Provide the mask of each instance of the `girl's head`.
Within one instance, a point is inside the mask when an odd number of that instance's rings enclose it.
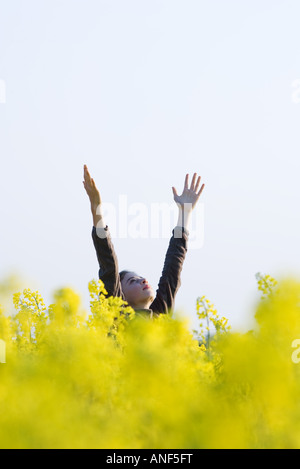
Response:
[[[135,272],[124,270],[119,274],[122,288],[125,298],[129,305],[136,309],[140,309],[149,308],[154,299],[154,291],[145,278],[138,275]]]

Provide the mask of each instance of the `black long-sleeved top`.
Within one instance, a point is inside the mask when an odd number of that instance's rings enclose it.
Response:
[[[163,269],[156,292],[156,296],[149,309],[143,311],[151,316],[159,314],[166,314],[172,312],[174,306],[175,296],[181,284],[180,276],[183,264],[187,251],[188,231],[184,228],[177,226],[173,230],[165,258]],[[122,288],[119,273],[118,262],[108,227],[99,229],[93,227],[92,236],[99,264],[99,277],[103,282],[109,296],[121,297],[126,301]]]

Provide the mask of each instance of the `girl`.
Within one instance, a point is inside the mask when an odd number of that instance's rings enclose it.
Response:
[[[84,186],[90,201],[93,220],[92,238],[99,264],[99,277],[103,282],[109,296],[121,297],[137,312],[152,317],[173,312],[175,296],[180,286],[180,275],[187,250],[188,231],[187,229],[192,211],[197,203],[204,188],[204,184],[200,187],[201,177],[194,173],[190,187],[188,181],[190,175],[186,175],[182,194],[178,195],[176,189],[172,187],[174,199],[179,209],[177,226],[173,230],[166,255],[163,269],[156,294],[145,278],[132,271],[123,270],[119,274],[118,261],[114,249],[108,227],[104,222],[102,214],[101,196],[94,181],[89,174],[88,168],[84,164]]]

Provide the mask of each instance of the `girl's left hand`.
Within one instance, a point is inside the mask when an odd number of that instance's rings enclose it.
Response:
[[[174,198],[175,201],[180,208],[193,209],[198,201],[203,190],[205,186],[203,183],[199,191],[201,177],[197,177],[197,173],[194,173],[190,187],[189,188],[188,182],[189,178],[189,174],[186,174],[183,192],[179,197],[175,188],[176,187],[172,187]]]

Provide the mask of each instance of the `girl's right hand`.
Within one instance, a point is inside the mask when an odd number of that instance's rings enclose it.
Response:
[[[88,169],[86,165],[84,165],[84,179],[83,184],[86,191],[90,200],[92,210],[96,211],[99,206],[100,204],[101,206],[101,197],[94,180],[90,175]]]

